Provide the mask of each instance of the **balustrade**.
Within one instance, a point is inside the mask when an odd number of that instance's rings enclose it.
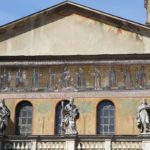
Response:
[[[150,147],[150,142],[149,137],[131,136],[109,136],[111,137],[105,136],[100,136],[96,135],[94,136],[79,136],[75,137],[51,136],[28,136],[24,137],[16,138],[16,136],[10,137],[11,136],[0,137],[0,145],[1,145],[0,149],[5,150],[76,150],[125,150],[147,150],[147,147]]]
[[[12,141],[7,141],[3,143],[2,142],[3,148],[3,150],[30,150],[32,146],[32,145],[31,141],[18,141],[20,140],[16,141],[14,141],[10,140]]]
[[[121,141],[119,142],[112,142],[112,150],[142,150],[142,142],[137,142],[125,141]]]

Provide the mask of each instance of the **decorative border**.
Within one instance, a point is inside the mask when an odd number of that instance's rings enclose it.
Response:
[[[71,97],[78,98],[110,98],[108,97],[115,98],[135,98],[139,97],[141,98],[150,97],[150,90],[130,90],[128,91],[108,91],[90,92],[55,92],[51,93],[47,92],[36,93],[38,92],[26,93],[0,93],[0,97],[6,99],[46,99],[51,98],[49,99],[59,98],[63,99]]]

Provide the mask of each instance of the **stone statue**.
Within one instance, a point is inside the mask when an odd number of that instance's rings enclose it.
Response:
[[[149,132],[150,130],[150,107],[147,102],[145,98],[144,100],[138,108],[138,114],[137,119],[138,127],[141,131],[141,133],[144,133],[142,134]]]
[[[48,89],[52,90],[56,88],[55,85],[56,87],[55,82],[55,75],[56,74],[52,73],[51,68],[49,68],[47,80],[47,85]]]
[[[131,88],[133,84],[132,80],[129,66],[127,66],[125,67],[124,76],[124,81],[125,87],[126,89],[130,89]]]
[[[0,100],[0,135],[3,135],[4,133],[4,131],[8,125],[8,121],[10,117],[10,112],[6,105],[5,106],[4,100]]]
[[[142,66],[137,70],[136,75],[136,83],[139,88],[144,88],[146,85],[146,81],[147,81],[146,77],[145,70],[144,66]]]
[[[33,68],[32,79],[32,85],[34,89],[38,89],[39,87],[39,70],[37,68]]]
[[[63,73],[61,75],[62,86],[63,88],[67,88],[70,87],[71,77],[70,70],[66,67],[65,66]]]
[[[70,98],[70,100],[68,104],[63,108],[63,107],[62,105],[63,111],[62,123],[62,130],[63,130],[65,135],[77,135],[78,133],[76,127],[76,120],[77,120],[79,116],[79,112],[77,107],[76,106],[75,104],[74,106],[74,99],[72,98]]]
[[[145,0],[145,4],[144,4],[147,11],[147,20],[146,22],[149,26],[150,24],[150,0]]]
[[[77,75],[77,81],[76,79],[77,83],[77,88],[84,89],[86,86],[85,79],[84,72],[82,68],[79,68],[78,72],[76,73]]]
[[[93,77],[93,82],[94,80],[93,85],[95,90],[99,90],[101,86],[101,76],[100,72],[96,67],[94,70],[94,73],[92,73]]]
[[[113,66],[112,65],[111,70],[109,74],[109,86],[112,87],[116,87],[116,73]]]

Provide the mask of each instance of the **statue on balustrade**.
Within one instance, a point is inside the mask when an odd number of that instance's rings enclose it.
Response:
[[[37,68],[33,68],[32,77],[32,85],[34,90],[37,90],[39,87],[39,70]]]
[[[138,114],[137,118],[138,128],[142,131],[140,132],[144,134],[150,132],[150,107],[147,102],[145,98],[144,100],[138,108]]]
[[[6,105],[5,106],[4,100],[0,100],[0,135],[3,135],[4,133],[4,131],[8,125],[8,123],[10,116],[10,112]]]
[[[124,76],[124,80],[125,88],[128,89],[132,88],[133,84],[131,76],[131,74],[129,66],[127,66],[125,67]]]
[[[54,90],[56,88],[55,79],[55,75],[52,71],[51,68],[49,68],[47,80],[47,86],[49,90]]]
[[[93,85],[95,90],[99,90],[101,86],[101,75],[100,71],[96,68],[94,68],[94,72],[92,73],[93,77]]]
[[[113,66],[112,65],[109,75],[109,85],[112,89],[113,88],[117,86],[116,81],[116,73]]]
[[[76,76],[77,80],[76,78],[77,84],[77,88],[81,89],[85,89],[86,85],[84,72],[82,68],[79,68],[77,74],[76,72]]]
[[[76,127],[76,121],[79,117],[79,112],[77,107],[76,106],[75,104],[74,106],[74,98],[70,98],[70,100],[68,104],[64,107],[62,106],[63,109],[61,110],[63,111],[62,114],[63,115],[62,118],[62,124],[61,122],[62,131],[63,131],[65,135],[77,135],[78,133]]]
[[[61,75],[62,87],[65,88],[66,88],[70,87],[71,83],[70,85],[71,80],[71,76],[70,71],[67,67],[65,67]]]
[[[137,70],[136,75],[136,83],[139,88],[145,88],[147,80],[144,66],[142,66]]]

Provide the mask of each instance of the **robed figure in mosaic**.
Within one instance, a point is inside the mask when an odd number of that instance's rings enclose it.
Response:
[[[5,68],[2,74],[1,72],[0,80],[1,86],[1,90],[4,91],[8,91],[10,89],[10,85],[12,78],[11,79],[11,74],[12,73],[8,72]]]
[[[116,78],[116,73],[114,67],[115,66],[112,66],[110,71],[109,74],[109,85],[111,88],[116,87],[117,84],[116,81],[117,83]]]
[[[144,66],[142,66],[137,70],[136,75],[136,83],[139,88],[145,88],[147,80],[147,79]]]
[[[4,133],[4,131],[8,125],[8,121],[10,116],[10,112],[6,105],[5,106],[4,100],[0,100],[0,135],[3,135]]]
[[[150,107],[147,102],[145,98],[144,100],[138,108],[138,114],[137,119],[138,127],[141,131],[141,133],[145,133],[150,132]]]
[[[32,77],[32,85],[33,89],[37,90],[39,87],[39,77],[40,77],[38,68],[33,68]]]
[[[76,120],[77,120],[79,116],[79,112],[77,107],[76,106],[75,104],[74,106],[74,99],[72,98],[70,98],[70,100],[68,104],[62,109],[63,112],[62,113],[63,117],[62,115],[62,121],[61,125],[62,123],[61,127],[62,125],[62,130],[65,135],[77,135],[78,133],[76,127]]]
[[[69,69],[66,67],[65,67],[61,75],[62,87],[65,88],[66,88],[70,87],[71,78],[71,74]]]
[[[95,90],[99,90],[101,86],[101,75],[100,71],[96,68],[94,68],[94,72],[92,73],[93,77],[93,85]]]
[[[77,77],[76,75],[77,80],[76,78],[77,84],[77,88],[81,89],[85,89],[86,85],[85,77],[84,70],[81,68],[79,68],[77,74],[76,72]]]
[[[47,88],[50,90],[54,90],[56,88],[55,77],[56,76],[55,73],[52,72],[52,71],[50,67],[48,73],[47,78],[47,82],[46,80]]]
[[[124,72],[124,81],[125,87],[126,89],[130,89],[133,85],[132,78],[131,79],[131,74],[129,66],[126,66]]]

